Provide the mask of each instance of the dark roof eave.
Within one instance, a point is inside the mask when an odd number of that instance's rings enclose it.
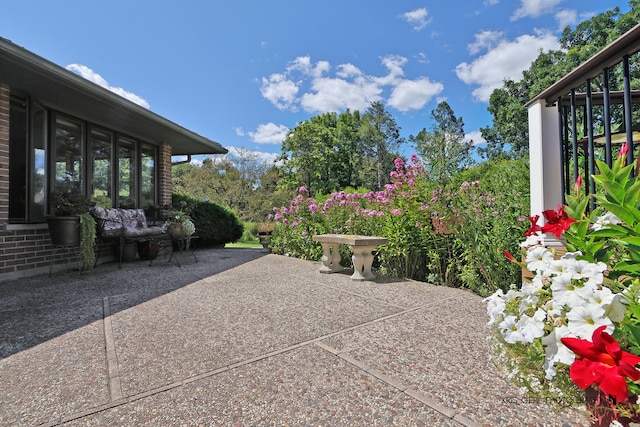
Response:
[[[0,81],[27,91],[39,101],[50,107],[69,114],[77,115],[96,124],[117,130],[151,143],[158,144],[166,143],[172,146],[173,155],[198,154],[226,154],[227,150],[218,143],[187,129],[84,78],[0,37]]]
[[[590,58],[568,74],[525,104],[526,108],[534,103],[544,99],[547,105],[554,105],[559,97],[566,95],[573,89],[575,89],[581,85],[587,80],[602,74],[604,69],[611,67],[620,62],[625,55],[630,55],[640,50],[640,24],[638,24]]]

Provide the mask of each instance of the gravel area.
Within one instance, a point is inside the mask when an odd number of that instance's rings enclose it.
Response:
[[[491,363],[485,309],[482,299],[468,291],[385,277],[372,282],[351,281],[349,274],[320,274],[316,263],[244,249],[196,250],[197,264],[190,256],[181,258],[181,268],[161,257],[150,266],[144,261],[100,266],[90,275],[73,272],[0,284],[0,425],[143,426],[344,426],[588,426],[581,405],[558,411],[544,402],[520,396],[516,387]]]

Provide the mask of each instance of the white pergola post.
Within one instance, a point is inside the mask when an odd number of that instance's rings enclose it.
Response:
[[[541,215],[542,211],[549,209],[556,209],[562,202],[563,196],[562,191],[561,144],[559,134],[559,120],[557,106],[547,107],[543,100],[539,100],[528,106],[529,138],[530,170],[530,203],[531,215]]]

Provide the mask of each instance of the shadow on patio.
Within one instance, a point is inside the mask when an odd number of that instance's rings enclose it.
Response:
[[[316,263],[244,249],[197,250],[198,264],[185,257],[182,268],[158,260],[149,268],[145,262],[128,263],[119,271],[115,265],[100,266],[94,275],[66,274],[0,284],[0,385],[0,425],[380,425],[469,426],[478,425],[586,425],[578,404],[562,411],[543,401],[520,396],[517,388],[491,363],[485,309],[480,297],[467,291],[384,277],[374,282],[354,282],[345,274],[320,274]]]

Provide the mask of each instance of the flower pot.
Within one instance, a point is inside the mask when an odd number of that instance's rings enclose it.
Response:
[[[125,262],[129,262],[135,260],[137,256],[137,242],[133,241],[124,242],[124,244],[122,249],[122,253],[121,260]]]
[[[619,413],[614,399],[606,395],[601,390],[590,387],[585,390],[585,396],[586,406],[591,416],[591,422],[590,427],[609,427],[614,420],[619,422],[622,426],[629,427],[638,425],[640,422],[640,415],[635,415],[630,418]],[[621,404],[625,415],[634,413],[634,404],[637,400],[637,396],[629,396],[629,401]]]
[[[260,233],[258,236],[260,242],[263,247],[263,252],[270,253],[271,251],[270,247],[269,246],[271,239],[271,233]]]
[[[47,217],[47,221],[51,238],[52,244],[56,246],[79,246],[80,242],[80,218],[77,216],[52,216]]]
[[[170,225],[168,229],[168,233],[173,237],[176,238],[180,238],[184,236],[185,234],[182,226],[182,222],[174,222],[174,223]]]
[[[154,240],[146,240],[140,241],[137,244],[138,255],[140,259],[145,260],[151,260],[155,259],[160,249],[160,246],[158,242]]]

